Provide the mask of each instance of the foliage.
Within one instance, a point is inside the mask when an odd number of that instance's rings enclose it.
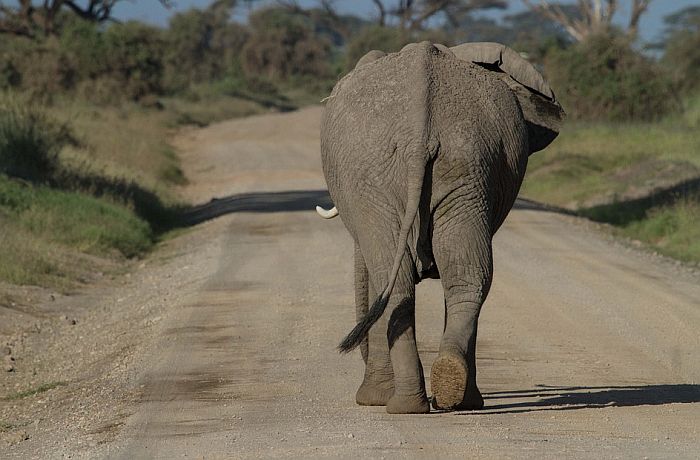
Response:
[[[675,84],[681,93],[688,95],[700,91],[700,6],[686,8],[665,18],[668,27],[666,34],[665,51],[662,62],[671,74]]]
[[[137,22],[128,22],[123,24],[115,24],[107,29],[104,36],[105,46],[105,52],[104,56],[110,76],[118,82],[125,96],[130,99],[136,100],[148,94],[161,93],[163,68],[162,58],[163,52],[163,42],[160,29]]]
[[[0,3],[0,34],[4,34],[36,38],[47,37],[61,32],[62,21],[67,17],[78,17],[85,21],[96,23],[103,23],[112,20],[112,9],[122,0],[88,0],[84,2],[77,2],[65,0],[46,0],[42,2],[33,2],[29,0],[20,0],[13,2]],[[161,3],[167,6],[171,4],[168,0],[161,0]]]
[[[137,100],[147,95],[162,92],[163,64],[163,40],[159,29],[136,22],[111,25],[104,32],[91,23],[78,19],[66,22],[61,38],[35,41],[20,37],[5,39],[0,44],[0,54],[3,63],[0,68],[0,89],[17,89],[31,95],[32,99],[48,102],[60,95],[78,90],[90,100],[112,103],[126,99]]]
[[[522,0],[533,11],[548,19],[557,23],[577,42],[583,42],[600,35],[624,34],[628,39],[633,40],[637,37],[640,18],[647,10],[651,0],[630,0],[629,7],[630,16],[626,28],[613,24],[613,19],[618,9],[618,0],[580,0],[573,6],[562,3],[551,3],[545,0]]]
[[[639,120],[653,120],[679,108],[679,103],[672,87],[671,81],[660,66],[633,49],[628,39],[609,35],[599,35],[565,49],[553,49],[546,58],[545,71],[552,86],[557,89],[557,94],[570,118],[581,120],[607,120],[616,121]]]
[[[201,83],[223,78],[231,74],[240,74],[239,52],[247,40],[249,33],[246,26],[228,21],[231,5],[223,2],[214,2],[207,10],[194,9],[174,15],[165,34],[166,45],[165,60],[165,86],[171,90],[182,90],[193,84]]]
[[[43,182],[48,181],[58,169],[58,153],[63,146],[74,141],[70,132],[65,125],[61,125],[51,120],[42,112],[31,108],[29,104],[7,96],[0,99],[0,173],[6,174],[27,180]]]
[[[441,43],[449,46],[453,44],[449,35],[439,30],[432,30],[414,32],[406,31],[398,28],[373,25],[364,28],[348,43],[345,55],[345,71],[351,70],[360,58],[369,51],[374,50],[380,50],[388,53],[398,51],[408,43],[426,40],[435,43]]]
[[[456,24],[474,11],[485,9],[504,9],[508,7],[508,2],[501,0],[425,0],[409,1],[399,0],[395,1],[387,0],[375,0],[374,4],[379,12],[377,25],[382,26],[388,25],[390,21],[403,31],[415,31],[422,30],[427,22],[438,16],[443,16],[449,24]]]
[[[345,55],[345,70],[351,70],[362,56],[371,50],[380,50],[386,52],[394,52],[399,50],[408,43],[410,43],[410,38],[398,29],[375,25],[367,27],[362,30],[348,43]]]
[[[250,17],[251,36],[242,50],[242,60],[243,68],[247,76],[259,76],[274,80],[283,80],[293,76],[313,76],[319,78],[327,78],[331,75],[329,63],[330,43],[324,38],[316,34],[314,27],[307,17],[292,13],[288,9],[279,7],[270,7],[256,10]]]

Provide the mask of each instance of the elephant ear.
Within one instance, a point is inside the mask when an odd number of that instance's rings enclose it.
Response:
[[[503,74],[503,79],[508,85],[516,96],[519,102],[529,130],[530,146],[531,153],[544,149],[548,145],[556,138],[559,133],[565,114],[563,109],[557,100],[551,88],[534,66],[509,47],[498,43],[482,42],[478,43],[467,43],[450,48],[453,54],[459,59],[479,65],[489,70]]]

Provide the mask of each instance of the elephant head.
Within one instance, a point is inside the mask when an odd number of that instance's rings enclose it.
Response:
[[[513,92],[518,100],[528,127],[531,154],[544,148],[556,138],[560,130],[565,114],[552,90],[542,76],[533,65],[523,58],[514,50],[502,44],[487,42],[476,42],[463,44],[449,48],[452,54],[459,59],[471,62],[492,71],[500,73],[503,79]],[[440,50],[447,51],[447,47],[441,46]]]

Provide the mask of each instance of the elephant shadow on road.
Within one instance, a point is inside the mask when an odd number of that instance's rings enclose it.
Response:
[[[332,207],[330,196],[326,190],[299,190],[295,191],[265,192],[244,193],[221,198],[215,198],[208,202],[185,209],[178,218],[180,226],[192,226],[227,214],[241,212],[265,213],[307,211],[313,211],[315,206]]]
[[[311,211],[318,205],[328,208],[334,206],[327,190],[318,190],[299,190],[289,191],[244,193],[220,198],[215,198],[206,203],[189,207],[181,211],[178,218],[178,226],[192,226],[227,214],[241,212],[265,213]],[[563,210],[524,199],[518,199],[513,209],[521,209],[525,210],[572,213]]]
[[[561,387],[539,386],[534,389],[484,393],[485,405],[484,410],[464,413],[469,415],[488,414],[508,414],[548,410],[572,410],[592,408],[619,407],[658,405],[685,403],[700,403],[700,384],[658,384],[656,385],[619,386],[591,387]]]

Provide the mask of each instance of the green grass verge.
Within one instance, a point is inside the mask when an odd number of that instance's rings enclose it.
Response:
[[[8,401],[23,399],[29,397],[36,395],[61,386],[66,385],[66,382],[56,381],[58,382],[54,382],[43,384],[35,388],[11,394],[1,399]]]
[[[617,227],[616,232],[621,235],[644,242],[662,254],[687,262],[700,262],[700,196],[691,195],[664,205],[648,206],[649,200],[641,200],[625,203],[617,203],[581,210],[580,214],[597,221],[611,223]]]
[[[660,252],[671,257],[688,262],[700,262],[700,198],[692,201],[684,201],[668,206],[651,209],[646,218],[642,220],[633,222],[624,227],[622,231],[626,236],[639,239],[646,242],[654,247]]]
[[[596,221],[614,225],[617,234],[642,241],[659,252],[683,261],[700,262],[700,145],[700,98],[688,106],[685,114],[657,123],[630,123],[626,124],[576,123],[567,124],[559,137],[550,147],[531,156],[522,190],[524,196],[537,201],[567,208]]]
[[[698,127],[667,121],[660,123],[616,124],[567,124],[559,137],[549,148],[530,156],[527,175],[522,190],[524,195],[536,200],[574,209],[586,205],[590,200],[611,201],[637,187],[653,187],[654,182],[666,178],[671,181],[680,176],[690,178],[700,173],[700,138]]]
[[[184,207],[179,201],[174,187],[187,184],[176,150],[168,143],[176,129],[183,124],[203,126],[216,121],[262,113],[272,110],[288,110],[319,100],[305,88],[280,88],[265,82],[258,82],[255,89],[232,80],[194,87],[182,96],[151,101],[148,107],[126,102],[115,106],[100,106],[78,99],[57,95],[53,105],[40,107],[23,94],[0,93],[0,280],[15,284],[45,285],[69,292],[74,280],[82,279],[99,265],[108,267],[112,265],[94,260],[117,261],[138,256],[150,250],[156,241],[177,233],[179,210]]]
[[[77,249],[82,252],[100,254],[116,251],[126,257],[133,257],[145,251],[152,245],[154,238],[149,224],[136,216],[128,209],[120,205],[79,193],[56,190],[45,186],[35,186],[19,182],[0,175],[0,210],[10,221],[46,241],[60,243]]]

